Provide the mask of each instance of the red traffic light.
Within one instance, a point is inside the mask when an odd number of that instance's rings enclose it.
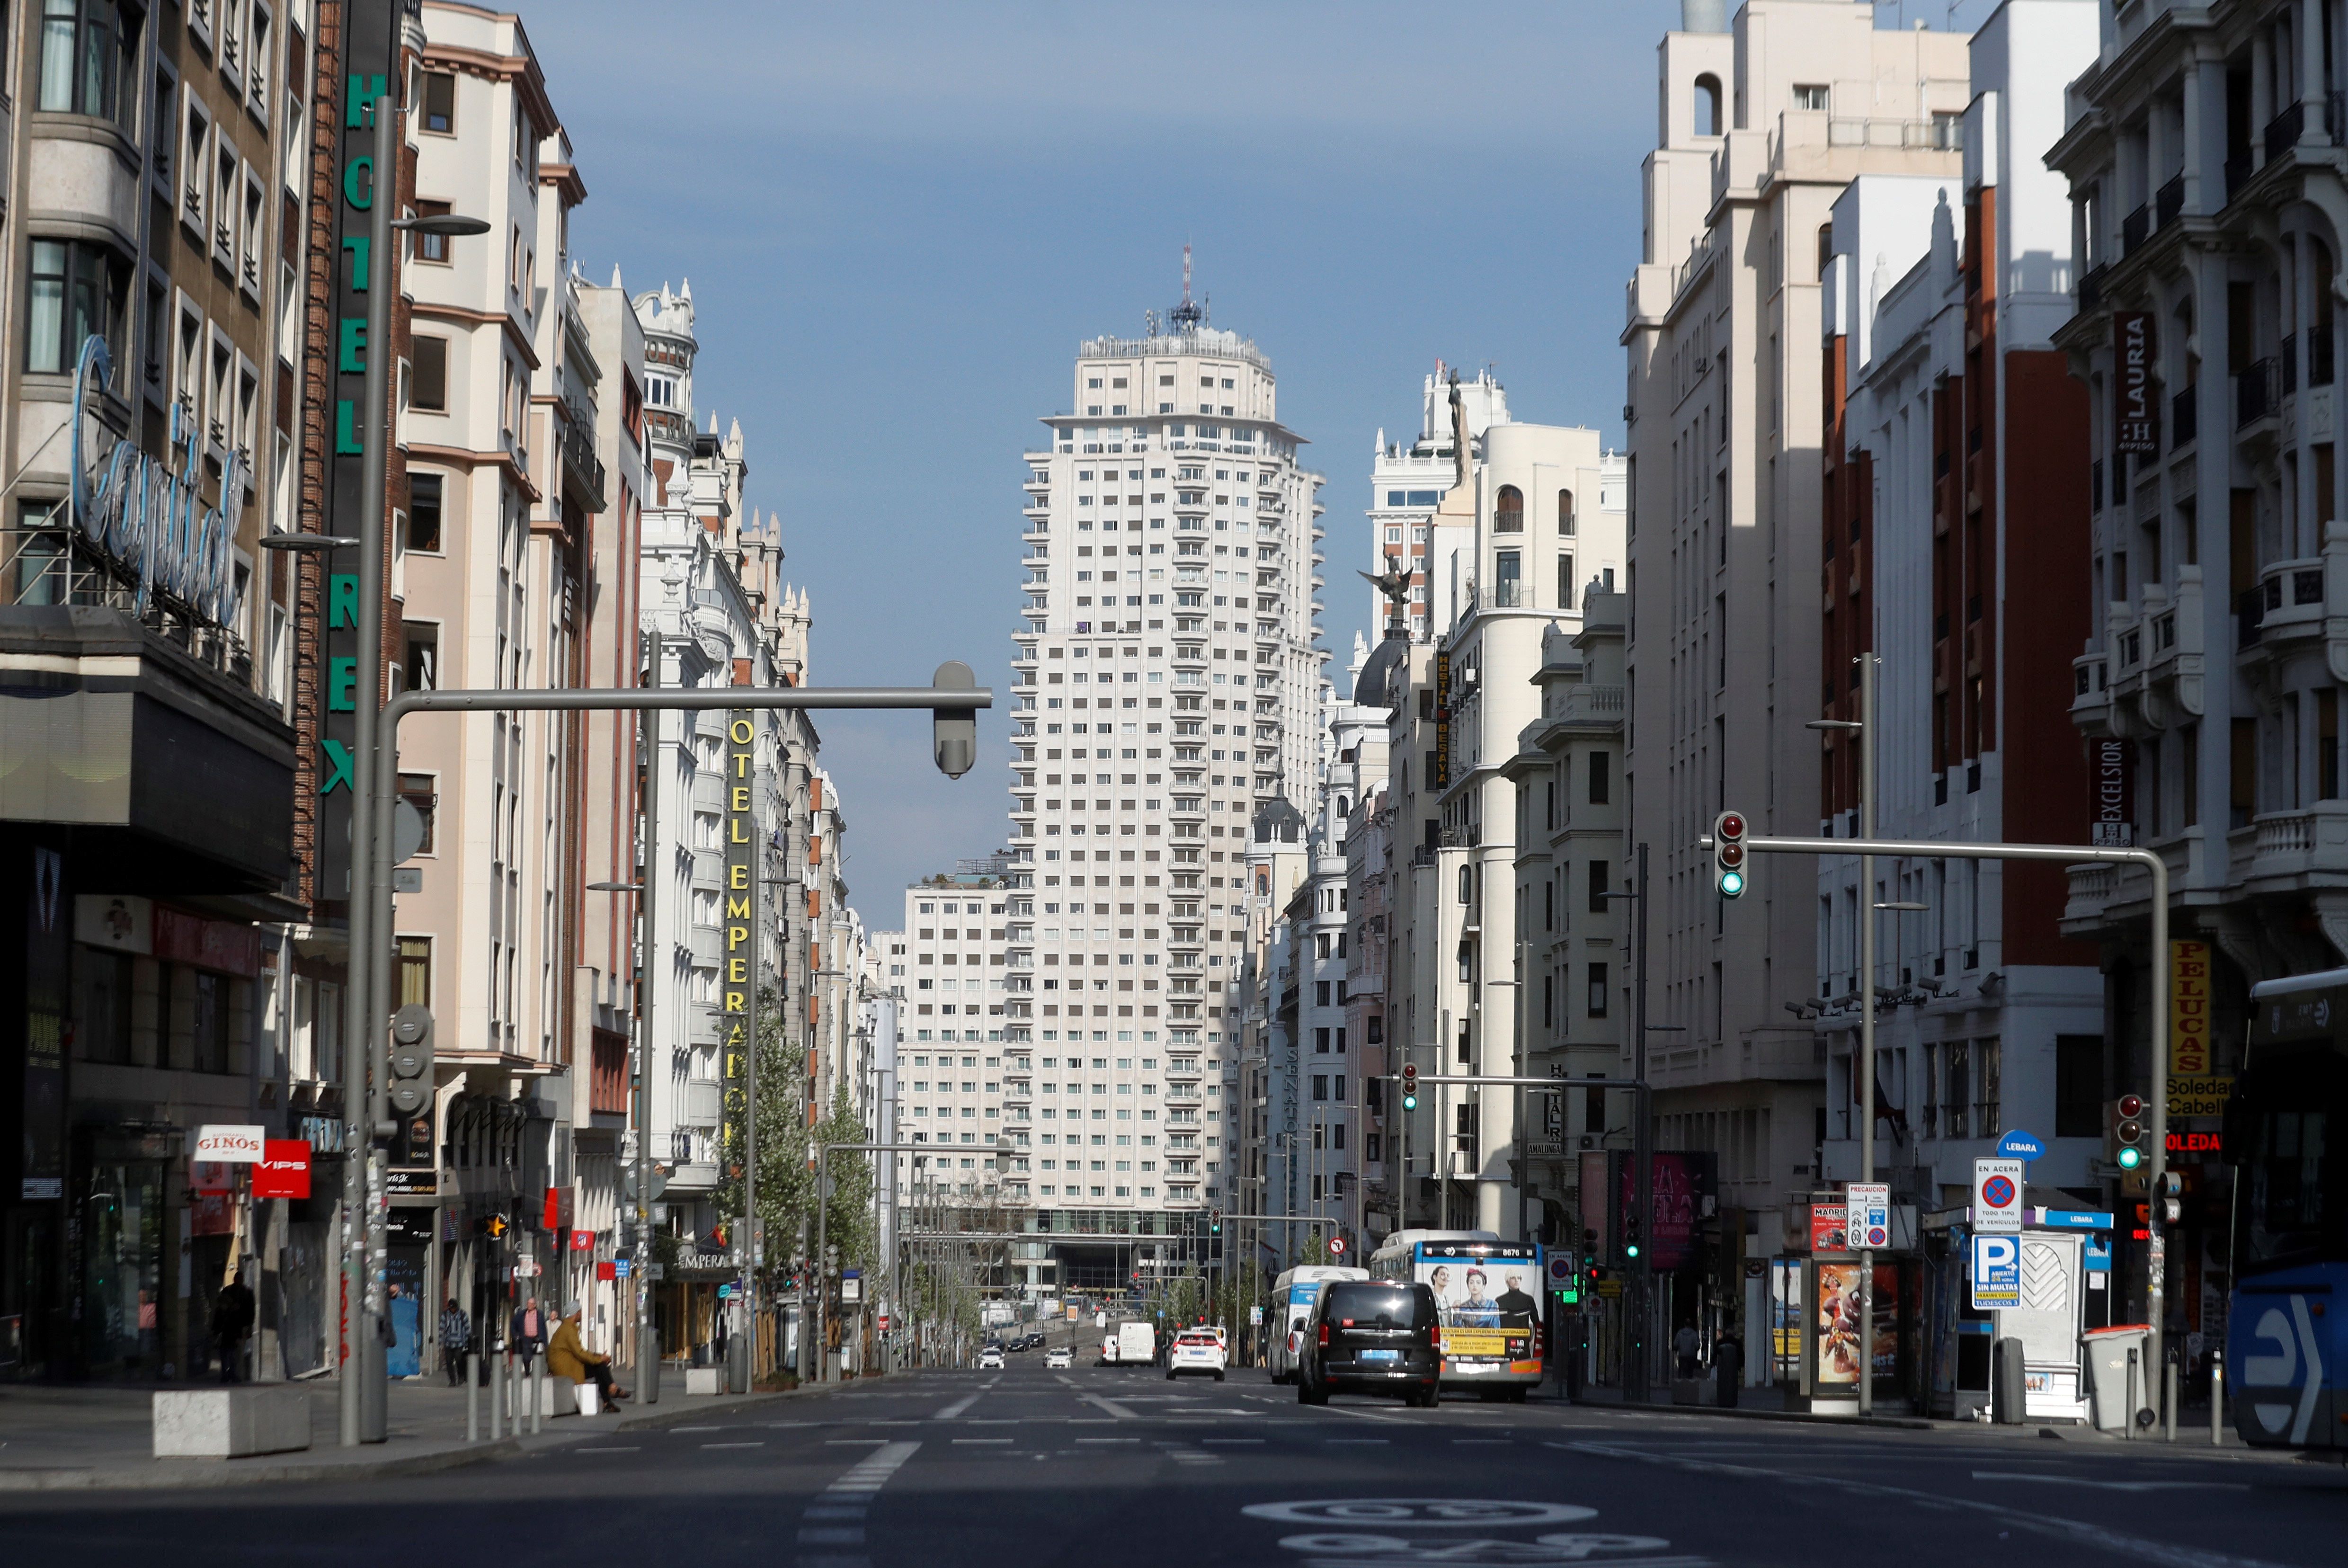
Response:
[[[2145,1107],[2143,1099],[2139,1095],[2129,1094],[2120,1097],[2117,1105],[2118,1116],[2124,1120],[2135,1120],[2142,1116]]]
[[[1716,820],[1716,832],[1719,839],[1731,841],[1742,839],[1746,833],[1746,824],[1741,813],[1731,811],[1723,813]]]

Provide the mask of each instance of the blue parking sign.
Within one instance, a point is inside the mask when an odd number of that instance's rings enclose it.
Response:
[[[2021,1305],[2020,1236],[2010,1234],[1975,1234],[1969,1239],[1969,1266],[1972,1308],[1977,1312],[1995,1308],[2018,1308]]]

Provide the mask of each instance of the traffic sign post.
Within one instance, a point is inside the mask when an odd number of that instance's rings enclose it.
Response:
[[[1887,1183],[1854,1182],[1847,1183],[1846,1201],[1847,1206],[1846,1225],[1848,1243],[1854,1250],[1866,1251],[1887,1249],[1890,1245],[1890,1187]]]
[[[2017,1160],[1977,1159],[1974,1162],[1973,1201],[1971,1218],[1972,1231],[1977,1234],[2019,1234],[2023,1225],[2024,1163]]]
[[[1972,1311],[1984,1311],[1995,1308],[2018,1308],[2021,1305],[2020,1243],[2018,1234],[1975,1234],[1969,1239],[1968,1262]]]

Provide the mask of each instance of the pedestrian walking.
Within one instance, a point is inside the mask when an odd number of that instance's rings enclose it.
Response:
[[[472,1323],[455,1298],[448,1298],[439,1324],[441,1348],[449,1386],[461,1386],[467,1357],[472,1346]]]
[[[224,1385],[242,1381],[242,1347],[252,1329],[256,1316],[256,1296],[240,1274],[232,1277],[221,1288],[215,1298],[211,1325],[218,1362],[220,1379]]]
[[[614,1385],[609,1357],[586,1349],[580,1333],[581,1308],[574,1305],[561,1320],[546,1349],[550,1376],[571,1378],[573,1382],[593,1382],[604,1404],[629,1398],[630,1390]]]
[[[1731,1326],[1723,1330],[1715,1345],[1714,1360],[1716,1386],[1716,1407],[1734,1409],[1737,1406],[1744,1362],[1744,1354],[1741,1342]]]
[[[1677,1363],[1678,1376],[1683,1378],[1694,1378],[1698,1375],[1701,1343],[1700,1336],[1693,1323],[1684,1323],[1674,1335],[1673,1346]]]
[[[547,1325],[539,1300],[533,1295],[513,1313],[510,1326],[509,1349],[520,1357],[522,1375],[527,1377],[535,1357],[548,1342]]]

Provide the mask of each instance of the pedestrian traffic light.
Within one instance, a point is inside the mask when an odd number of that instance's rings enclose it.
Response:
[[[2145,1105],[2141,1096],[2130,1094],[2119,1097],[2107,1107],[2107,1158],[2123,1172],[2135,1172],[2144,1166],[2148,1159],[2147,1135],[2143,1118]]]
[[[1713,845],[1716,890],[1721,897],[1730,899],[1741,896],[1746,886],[1746,820],[1740,812],[1731,810],[1719,813],[1714,824]]]
[[[2181,1198],[2183,1191],[2182,1173],[2173,1171],[2163,1171],[2162,1194],[2164,1224],[2176,1225],[2181,1222]]]
[[[957,779],[967,773],[974,763],[976,741],[976,712],[973,707],[933,707],[933,743],[936,766],[949,777]],[[933,676],[932,688],[941,692],[974,690],[976,681],[969,666],[959,661],[950,661],[940,665]]]
[[[1417,1069],[1415,1064],[1405,1064],[1401,1069],[1401,1089],[1403,1109],[1407,1111],[1416,1109],[1417,1106]]]
[[[393,1017],[387,1093],[393,1109],[401,1117],[417,1115],[430,1104],[433,1095],[433,1021],[429,1010],[421,1004],[410,1003],[400,1007]]]

